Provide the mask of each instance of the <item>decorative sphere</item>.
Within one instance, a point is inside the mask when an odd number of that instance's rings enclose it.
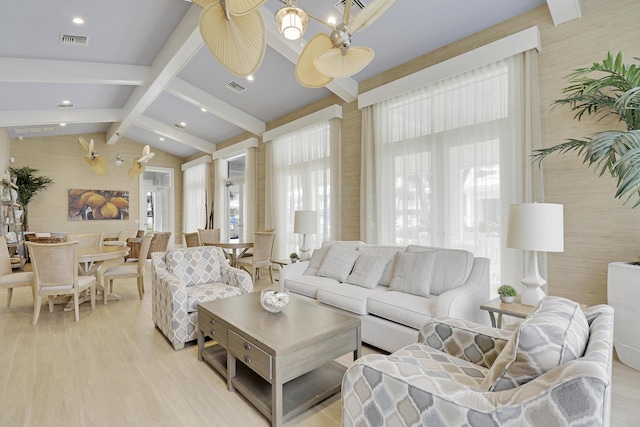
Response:
[[[288,304],[290,300],[290,296],[287,288],[282,291],[278,288],[266,288],[261,291],[260,300],[262,306],[268,311],[272,313],[277,313],[281,311]]]

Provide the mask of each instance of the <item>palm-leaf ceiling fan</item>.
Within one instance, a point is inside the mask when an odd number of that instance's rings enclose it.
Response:
[[[258,8],[267,0],[193,0],[197,5],[203,8],[200,18],[200,31],[205,43],[215,58],[231,73],[243,77],[253,74],[260,67],[266,48],[266,29],[262,15]],[[394,4],[396,0],[374,0],[351,20],[352,0],[346,0],[342,23],[333,25],[305,12],[301,12],[326,25],[332,30],[330,35],[321,33],[312,38],[299,57],[296,67],[296,78],[301,85],[313,88],[321,87],[329,83],[335,78],[349,77],[362,70],[373,59],[374,53],[369,47],[351,46],[351,36],[374,22]],[[290,8],[297,8],[297,0],[279,0]]]
[[[146,168],[146,164],[153,156],[154,158],[155,153],[151,152],[149,145],[145,145],[143,149],[143,153],[141,157],[134,160],[132,167],[128,170],[128,176],[133,178],[138,176],[143,173]]]
[[[96,174],[102,175],[106,173],[106,163],[103,157],[98,153],[94,151],[94,140],[92,139],[88,143],[83,137],[79,137],[79,142],[88,153],[85,157],[85,159],[92,169]]]

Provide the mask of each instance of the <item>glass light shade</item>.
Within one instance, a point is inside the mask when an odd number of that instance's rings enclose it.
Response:
[[[294,6],[287,6],[282,8],[276,13],[275,18],[280,33],[289,40],[296,40],[303,36],[308,25],[309,19],[307,13],[301,9]]]

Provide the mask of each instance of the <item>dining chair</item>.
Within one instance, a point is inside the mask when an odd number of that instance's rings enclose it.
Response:
[[[105,237],[102,243],[105,246],[127,246],[127,241],[128,239],[136,237],[138,229],[132,228],[134,229],[127,229],[121,230],[116,238],[110,237]]]
[[[102,246],[103,240],[104,232],[100,232],[98,233],[71,233],[67,234],[67,242],[78,242],[78,247]]]
[[[10,307],[13,294],[13,289],[19,287],[32,287],[32,294],[33,292],[33,283],[34,277],[33,272],[13,272],[10,257],[5,237],[0,237],[0,288],[7,288],[7,307]]]
[[[104,288],[103,292],[104,300],[104,304],[107,304],[108,294],[113,293],[113,283],[115,279],[136,278],[137,280],[138,291],[140,299],[143,299],[144,289],[144,275],[147,257],[154,234],[152,233],[147,233],[143,238],[138,259],[136,263],[126,262],[112,266],[106,269],[103,274],[104,282]]]
[[[82,276],[78,275],[78,260],[77,249],[80,244],[76,241],[59,243],[43,243],[25,242],[29,250],[34,276],[34,289],[35,303],[32,324],[36,324],[38,320],[43,296],[48,297],[49,311],[53,313],[53,296],[72,294],[74,303],[75,320],[79,322],[79,293],[86,290],[90,292],[92,310],[95,309],[96,279],[94,275]]]
[[[273,269],[272,262],[275,239],[276,235],[275,232],[254,232],[253,256],[247,257],[241,257],[236,260],[237,266],[244,269],[250,273],[254,282],[256,278],[259,278],[259,268],[268,268],[272,285],[274,283],[273,278]]]
[[[192,232],[188,233],[183,231],[183,235],[185,243],[185,247],[191,247],[202,246],[198,232]]]
[[[202,245],[206,245],[207,243],[216,242],[220,242],[221,236],[220,229],[198,229],[199,238]]]

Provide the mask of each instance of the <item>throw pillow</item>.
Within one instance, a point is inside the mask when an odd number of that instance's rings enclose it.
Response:
[[[378,284],[386,268],[390,261],[390,259],[383,257],[362,254],[358,257],[351,273],[347,278],[345,282],[370,289],[374,289]]]
[[[390,290],[401,292],[424,297],[429,297],[434,267],[434,261],[437,253],[431,250],[430,252],[408,253],[398,253],[396,257],[396,263],[393,276],[390,285]]]
[[[312,254],[312,257],[306,270],[303,275],[316,276],[321,265],[325,255],[329,247],[321,247],[323,248],[315,249]]]
[[[497,357],[483,381],[481,387],[490,391],[500,391],[514,388],[526,383],[566,362],[573,360],[582,356],[586,348],[589,336],[589,328],[587,320],[578,303],[564,298],[547,296],[541,301],[520,325],[501,353]]]
[[[348,249],[337,245],[333,245],[327,250],[326,254],[318,271],[318,276],[328,277],[339,281],[344,282],[351,272],[355,262],[359,255],[359,252],[354,249]]]

